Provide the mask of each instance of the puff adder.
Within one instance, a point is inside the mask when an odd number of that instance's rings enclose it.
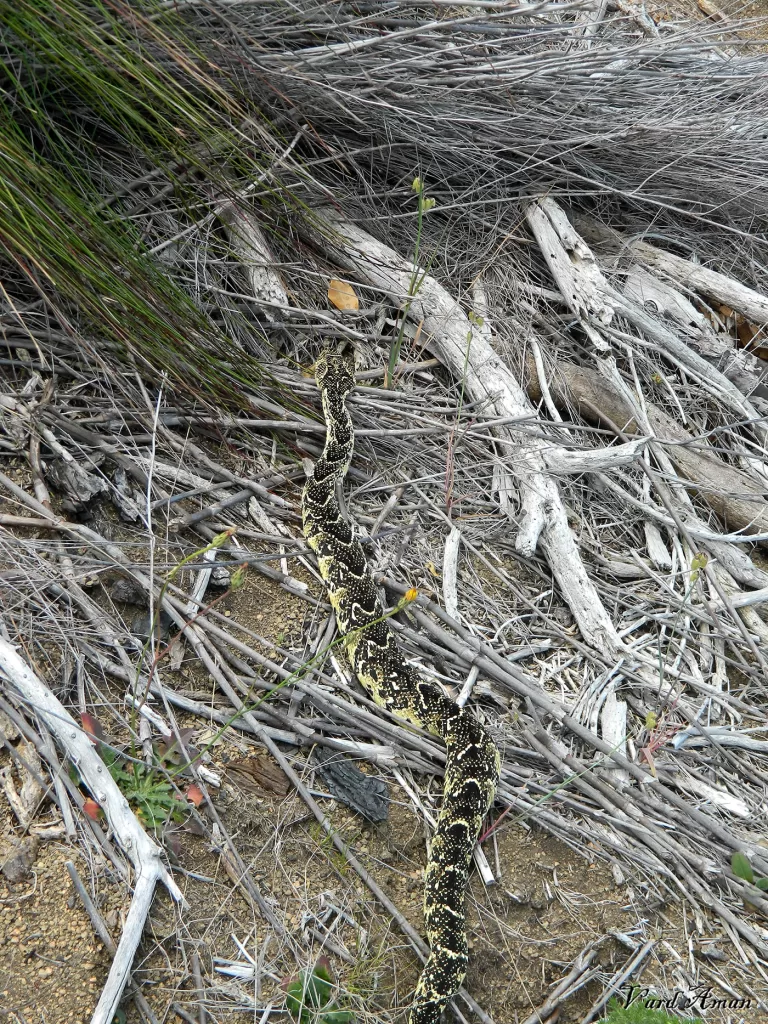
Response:
[[[375,584],[361,547],[336,501],[335,486],[346,476],[355,443],[345,399],[354,387],[354,365],[346,353],[326,352],[315,365],[316,379],[321,392],[327,430],[325,447],[303,492],[304,535],[317,558],[353,670],[376,703],[446,741],[447,754],[443,799],[426,871],[424,902],[425,924],[431,951],[416,988],[408,1024],[437,1024],[448,1000],[455,994],[465,977],[468,957],[465,895],[472,851],[485,815],[493,799],[499,775],[499,756],[496,746],[473,716],[446,697],[439,687],[424,680],[406,662],[378,601]]]

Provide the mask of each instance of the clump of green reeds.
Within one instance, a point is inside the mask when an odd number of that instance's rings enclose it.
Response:
[[[144,168],[146,175],[171,184],[178,207],[199,206],[201,195],[226,197],[238,172],[255,176],[279,143],[257,112],[232,91],[200,49],[192,31],[177,14],[155,3],[101,3],[96,0],[22,0],[4,6],[4,47],[0,60],[0,86],[4,100],[0,114],[0,249],[27,296],[42,297],[60,323],[97,343],[92,350],[131,355],[194,393],[228,402],[240,383],[256,384],[261,373],[257,362],[239,351],[232,361],[232,343],[162,265],[147,254],[145,241],[105,193],[115,178],[112,168]]]

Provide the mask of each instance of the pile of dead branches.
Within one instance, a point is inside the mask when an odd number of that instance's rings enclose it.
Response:
[[[270,154],[257,175],[214,155],[212,178],[159,166],[135,149],[104,170],[103,209],[132,218],[134,242],[174,287],[173,319],[152,377],[151,331],[138,346],[118,334],[99,352],[98,312],[57,293],[53,269],[26,276],[11,233],[2,234],[11,272],[2,307],[0,528],[2,709],[56,776],[52,734],[66,759],[95,757],[71,715],[89,711],[108,682],[125,691],[112,723],[141,745],[154,730],[179,738],[178,711],[253,737],[269,749],[329,835],[419,947],[421,940],[338,837],[293,764],[317,744],[395,771],[410,795],[445,763],[438,743],[375,709],[335,654],[333,618],[300,531],[299,501],[305,465],[323,446],[317,389],[305,371],[323,344],[351,339],[365,364],[350,404],[358,440],[348,503],[391,606],[412,586],[421,596],[392,620],[410,657],[463,701],[473,696],[504,754],[497,817],[533,822],[636,882],[647,902],[685,899],[701,930],[729,936],[761,978],[768,980],[768,899],[731,868],[733,854],[746,854],[756,877],[768,876],[764,836],[767,770],[766,678],[768,486],[765,365],[759,357],[768,320],[765,260],[768,86],[764,59],[736,26],[661,30],[637,5],[446,5],[245,5],[228,10],[193,5],[172,16],[204,41],[218,88],[238,89],[269,122]],[[99,1012],[111,1021],[157,878],[174,888],[153,843],[140,852],[119,795],[80,768],[124,852],[77,823],[78,789],[55,790],[67,830],[145,875]],[[307,606],[307,634],[285,646],[216,609],[240,565],[267,577]],[[199,356],[186,351],[180,374],[169,357],[188,301],[216,371],[194,397]],[[209,703],[183,693],[176,672],[184,659],[196,659],[214,685]],[[638,969],[653,945],[640,935],[590,1015]],[[243,871],[251,898],[287,943],[284,923]],[[203,756],[190,766],[200,786],[218,782]],[[225,412],[215,390],[237,389]],[[256,144],[249,112],[239,130]],[[162,322],[161,292],[149,297]]]

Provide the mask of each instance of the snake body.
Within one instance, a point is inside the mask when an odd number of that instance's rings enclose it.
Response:
[[[326,420],[326,443],[302,494],[304,534],[317,559],[352,667],[376,704],[444,739],[447,752],[443,799],[426,871],[423,914],[431,951],[416,988],[408,1024],[437,1024],[448,1000],[456,993],[466,974],[468,955],[466,932],[466,891],[470,862],[482,821],[492,802],[499,775],[499,755],[496,746],[473,716],[448,698],[438,686],[421,678],[405,659],[378,600],[375,584],[361,546],[336,501],[336,483],[344,479],[353,453],[354,435],[345,400],[354,387],[354,367],[348,356],[334,352],[323,354],[314,366]]]

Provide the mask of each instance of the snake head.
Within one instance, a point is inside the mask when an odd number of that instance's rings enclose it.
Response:
[[[321,390],[330,389],[341,396],[345,396],[354,389],[355,384],[354,379],[354,353],[349,344],[340,349],[327,349],[320,356],[316,362],[314,368],[317,385]]]

